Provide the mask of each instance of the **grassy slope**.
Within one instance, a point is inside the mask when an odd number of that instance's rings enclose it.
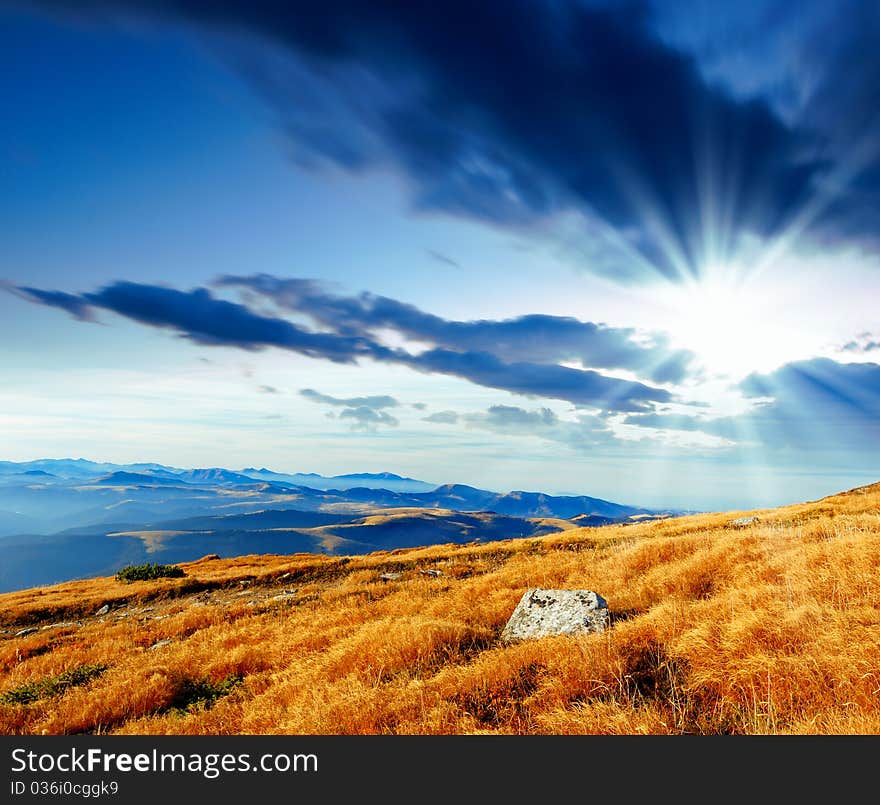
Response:
[[[746,513],[715,514],[595,529],[573,529],[535,539],[401,550],[351,558],[304,555],[208,560],[183,565],[189,577],[124,585],[107,578],[0,595],[0,696],[0,733],[124,732],[129,733],[682,733],[879,733],[880,716],[880,484],[814,502],[756,513],[759,521],[738,528],[730,522]],[[615,615],[614,626],[603,635],[560,637],[503,646],[497,636],[524,590],[530,587],[590,588],[603,594]],[[27,625],[48,626],[22,638],[13,634]],[[400,580],[381,581],[381,572],[402,571]],[[94,614],[106,602],[113,608],[106,617]],[[418,572],[429,568],[443,571],[437,578]]]

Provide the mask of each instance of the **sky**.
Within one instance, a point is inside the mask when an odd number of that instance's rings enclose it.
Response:
[[[734,4],[664,0],[448,0],[441,4],[360,0],[202,3],[177,0],[24,0],[0,4],[0,302],[2,459],[22,461],[48,457],[332,474],[389,471],[434,482],[594,496],[640,506],[739,510],[806,500],[880,480],[880,53],[880,5],[860,0],[747,0]]]

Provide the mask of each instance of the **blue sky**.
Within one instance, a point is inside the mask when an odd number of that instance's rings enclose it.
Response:
[[[0,333],[4,346],[0,414],[5,460],[72,456],[104,461],[155,461],[183,466],[268,466],[281,471],[392,471],[433,481],[600,496],[645,505],[730,509],[803,500],[876,480],[880,442],[880,322],[877,317],[880,145],[878,113],[880,13],[872,2],[843,2],[831,18],[824,3],[747,2],[729,6],[667,2],[449,2],[442,10],[378,0],[320,4],[135,2],[33,0],[0,10],[0,144],[2,271]]]

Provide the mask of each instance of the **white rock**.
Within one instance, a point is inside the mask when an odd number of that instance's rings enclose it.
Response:
[[[402,577],[402,573],[396,572],[387,572],[380,575],[380,579],[384,581],[394,581],[398,580]]]
[[[95,616],[100,616],[108,614],[110,610],[109,604],[106,604],[95,612]]]
[[[158,641],[149,647],[149,650],[154,650],[171,644],[174,641],[170,638],[166,638]]]
[[[525,592],[513,612],[501,635],[502,642],[565,634],[584,634],[604,631],[608,623],[609,614],[607,603],[601,595],[589,590],[562,590],[532,588]]]
[[[34,627],[29,627],[22,629],[15,633],[14,637],[22,637],[27,636],[34,633],[38,631],[38,629]]]

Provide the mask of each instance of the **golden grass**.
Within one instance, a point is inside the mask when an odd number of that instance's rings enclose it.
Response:
[[[0,733],[260,734],[265,733],[554,733],[559,734],[880,733],[880,484],[813,502],[761,512],[713,514],[591,529],[571,529],[537,538],[458,546],[437,546],[342,558],[312,555],[248,557],[185,563],[186,577],[125,584],[104,578],[0,595]],[[498,635],[524,590],[530,587],[589,588],[604,595],[613,613],[613,626],[603,634],[502,644]],[[1,696],[87,667],[107,666],[96,678],[25,704]],[[738,527],[731,521],[748,513],[758,520]],[[399,581],[381,581],[387,570],[403,573]],[[39,630],[18,638],[15,632],[30,625]],[[102,617],[94,614],[106,602],[112,610]]]

